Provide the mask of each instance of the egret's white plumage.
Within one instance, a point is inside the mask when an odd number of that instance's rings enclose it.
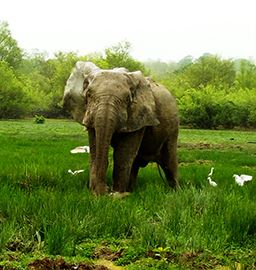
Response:
[[[90,147],[88,146],[80,146],[78,147],[77,147],[73,149],[70,151],[72,154],[81,153],[90,153]]]
[[[68,173],[69,173],[73,175],[76,175],[80,173],[84,172],[84,170],[77,170],[73,172],[70,168],[68,171]]]
[[[234,174],[233,177],[235,178],[235,182],[240,186],[243,186],[245,182],[250,181],[251,181],[253,177],[249,175],[241,174],[240,176],[236,174]]]
[[[211,170],[209,174],[208,173],[208,177],[211,177],[213,175],[214,167],[211,167]]]
[[[218,186],[217,185],[217,183],[210,178],[212,177],[208,177],[207,180],[208,180],[210,185],[214,187]]]
[[[217,185],[217,183],[216,182],[212,180],[211,176],[213,175],[214,167],[211,167],[210,173],[208,175],[207,180],[208,180],[210,185],[214,187],[218,186]]]

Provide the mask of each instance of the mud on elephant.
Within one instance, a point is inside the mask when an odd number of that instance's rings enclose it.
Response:
[[[110,144],[113,148],[113,158],[114,162],[113,175],[113,191],[123,192],[131,191],[135,183],[140,167],[144,167],[150,162],[157,162],[163,170],[170,187],[178,187],[177,172],[177,157],[178,117],[176,102],[170,92],[150,79],[144,77],[140,71],[130,72],[123,68],[118,68],[110,70],[102,70],[92,63],[78,61],[66,84],[64,95],[64,107],[70,111],[74,119],[87,128],[89,137],[90,151],[90,186],[94,193],[103,194],[107,192],[107,185],[105,179],[108,166],[108,153]]]

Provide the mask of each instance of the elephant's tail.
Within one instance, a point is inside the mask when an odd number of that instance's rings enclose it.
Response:
[[[159,174],[162,179],[166,184],[167,182],[166,180],[163,176],[163,175],[161,167],[157,162],[157,166]]]

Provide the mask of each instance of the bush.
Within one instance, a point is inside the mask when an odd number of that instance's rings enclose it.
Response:
[[[39,115],[35,115],[35,123],[38,124],[44,124],[45,122],[45,120],[44,116],[41,115],[37,116]]]
[[[199,91],[192,89],[187,90],[184,94],[179,100],[180,116],[181,120],[181,124],[186,125],[191,125],[195,127],[202,128],[211,128],[216,125],[215,118],[217,109],[217,105],[215,99],[213,90],[208,87]]]
[[[4,62],[0,60],[0,79],[1,77],[0,84],[0,119],[17,118],[22,118],[26,113],[26,106],[29,102],[28,98],[23,90],[21,82],[17,78],[15,74],[11,68]]]
[[[216,91],[213,86],[208,86],[199,90],[193,89],[186,90],[183,96],[178,100],[180,112],[181,125],[187,125],[199,128],[216,128],[221,127],[229,129],[239,126],[240,127],[256,127],[256,110],[255,106],[256,98],[252,92],[243,91],[243,90],[227,93],[223,90]]]

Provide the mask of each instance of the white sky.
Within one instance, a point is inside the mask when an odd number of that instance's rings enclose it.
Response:
[[[65,52],[74,51],[82,55],[94,52],[103,52],[105,48],[112,46],[121,41],[129,41],[132,45],[132,56],[140,60],[159,59],[164,61],[179,60],[189,54],[196,58],[205,53],[213,53],[225,58],[251,58],[256,59],[256,0],[250,0],[67,0],[2,0],[0,6],[0,20],[8,22],[13,37],[17,40],[20,47],[28,51],[36,49],[50,53],[61,51]]]

